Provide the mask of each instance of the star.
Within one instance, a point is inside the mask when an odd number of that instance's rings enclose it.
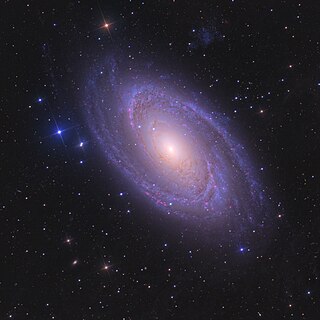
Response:
[[[104,24],[98,29],[103,29],[107,30],[108,33],[112,41],[112,36],[110,30],[110,25],[111,27],[112,23],[107,23],[104,19]]]
[[[106,271],[110,268],[109,267],[108,265],[104,265],[102,269],[102,271]]]
[[[100,12],[103,19],[104,24],[99,28],[101,29],[103,28],[107,30],[111,38],[110,30],[109,30],[111,25],[113,24],[111,23],[106,21],[105,17],[102,10],[100,6],[99,5]]]

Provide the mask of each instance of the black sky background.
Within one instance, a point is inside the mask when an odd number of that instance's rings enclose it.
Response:
[[[0,319],[318,319],[320,293],[319,276],[319,198],[320,190],[319,175],[320,19],[320,4],[316,1],[102,1],[4,1],[1,6],[1,49],[0,54],[1,80],[1,148],[0,177],[2,184],[0,193],[1,241]],[[271,197],[272,209],[269,214],[271,225],[264,235],[264,240],[245,252],[240,252],[241,243],[223,241],[223,229],[212,235],[212,242],[202,239],[199,230],[195,232],[158,212],[152,205],[142,200],[106,161],[89,130],[83,112],[82,95],[89,68],[111,53],[118,53],[129,59],[137,66],[142,62],[149,62],[158,73],[168,74],[187,83],[187,89],[197,91],[212,104],[212,110],[222,112],[229,117],[250,150],[257,168],[263,168],[259,175]],[[65,130],[62,141],[57,132],[56,123]],[[104,20],[111,24],[108,32],[103,26]],[[79,148],[80,141],[85,141],[85,148]]]

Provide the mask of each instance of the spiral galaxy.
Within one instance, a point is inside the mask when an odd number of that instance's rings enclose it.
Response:
[[[201,106],[196,98],[191,99],[180,93],[169,80],[151,79],[142,75],[131,76],[119,71],[115,62],[104,65],[102,72],[91,72],[90,78],[86,85],[85,98],[86,117],[94,136],[98,140],[107,159],[144,194],[158,207],[167,213],[188,219],[208,221],[223,215],[235,217],[241,221],[252,221],[259,216],[258,212],[262,210],[264,198],[263,191],[254,174],[246,149],[231,132],[229,123],[224,115],[214,112],[206,112],[207,109],[213,110],[214,106]]]

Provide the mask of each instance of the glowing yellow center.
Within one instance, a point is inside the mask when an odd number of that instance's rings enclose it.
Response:
[[[169,145],[168,148],[167,148],[169,153],[173,154],[174,153],[174,149],[173,146]]]

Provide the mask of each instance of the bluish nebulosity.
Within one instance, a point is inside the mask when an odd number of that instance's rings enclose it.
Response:
[[[143,193],[158,207],[167,213],[189,220],[210,223],[221,217],[231,218],[235,223],[239,222],[239,229],[244,223],[264,225],[265,196],[255,176],[245,148],[230,131],[228,120],[221,114],[213,112],[209,113],[195,100],[191,101],[179,92],[168,79],[162,80],[158,78],[136,73],[121,71],[118,64],[113,60],[109,60],[103,66],[95,67],[86,86],[85,99],[86,115],[94,136],[99,142],[106,157],[110,161]]]
[[[214,43],[218,41],[219,42],[223,40],[223,34],[218,30],[214,23],[200,27],[196,28],[195,27],[192,31],[191,35],[192,39],[189,43],[189,48],[192,50],[196,50],[200,48],[206,48],[210,46]]]

